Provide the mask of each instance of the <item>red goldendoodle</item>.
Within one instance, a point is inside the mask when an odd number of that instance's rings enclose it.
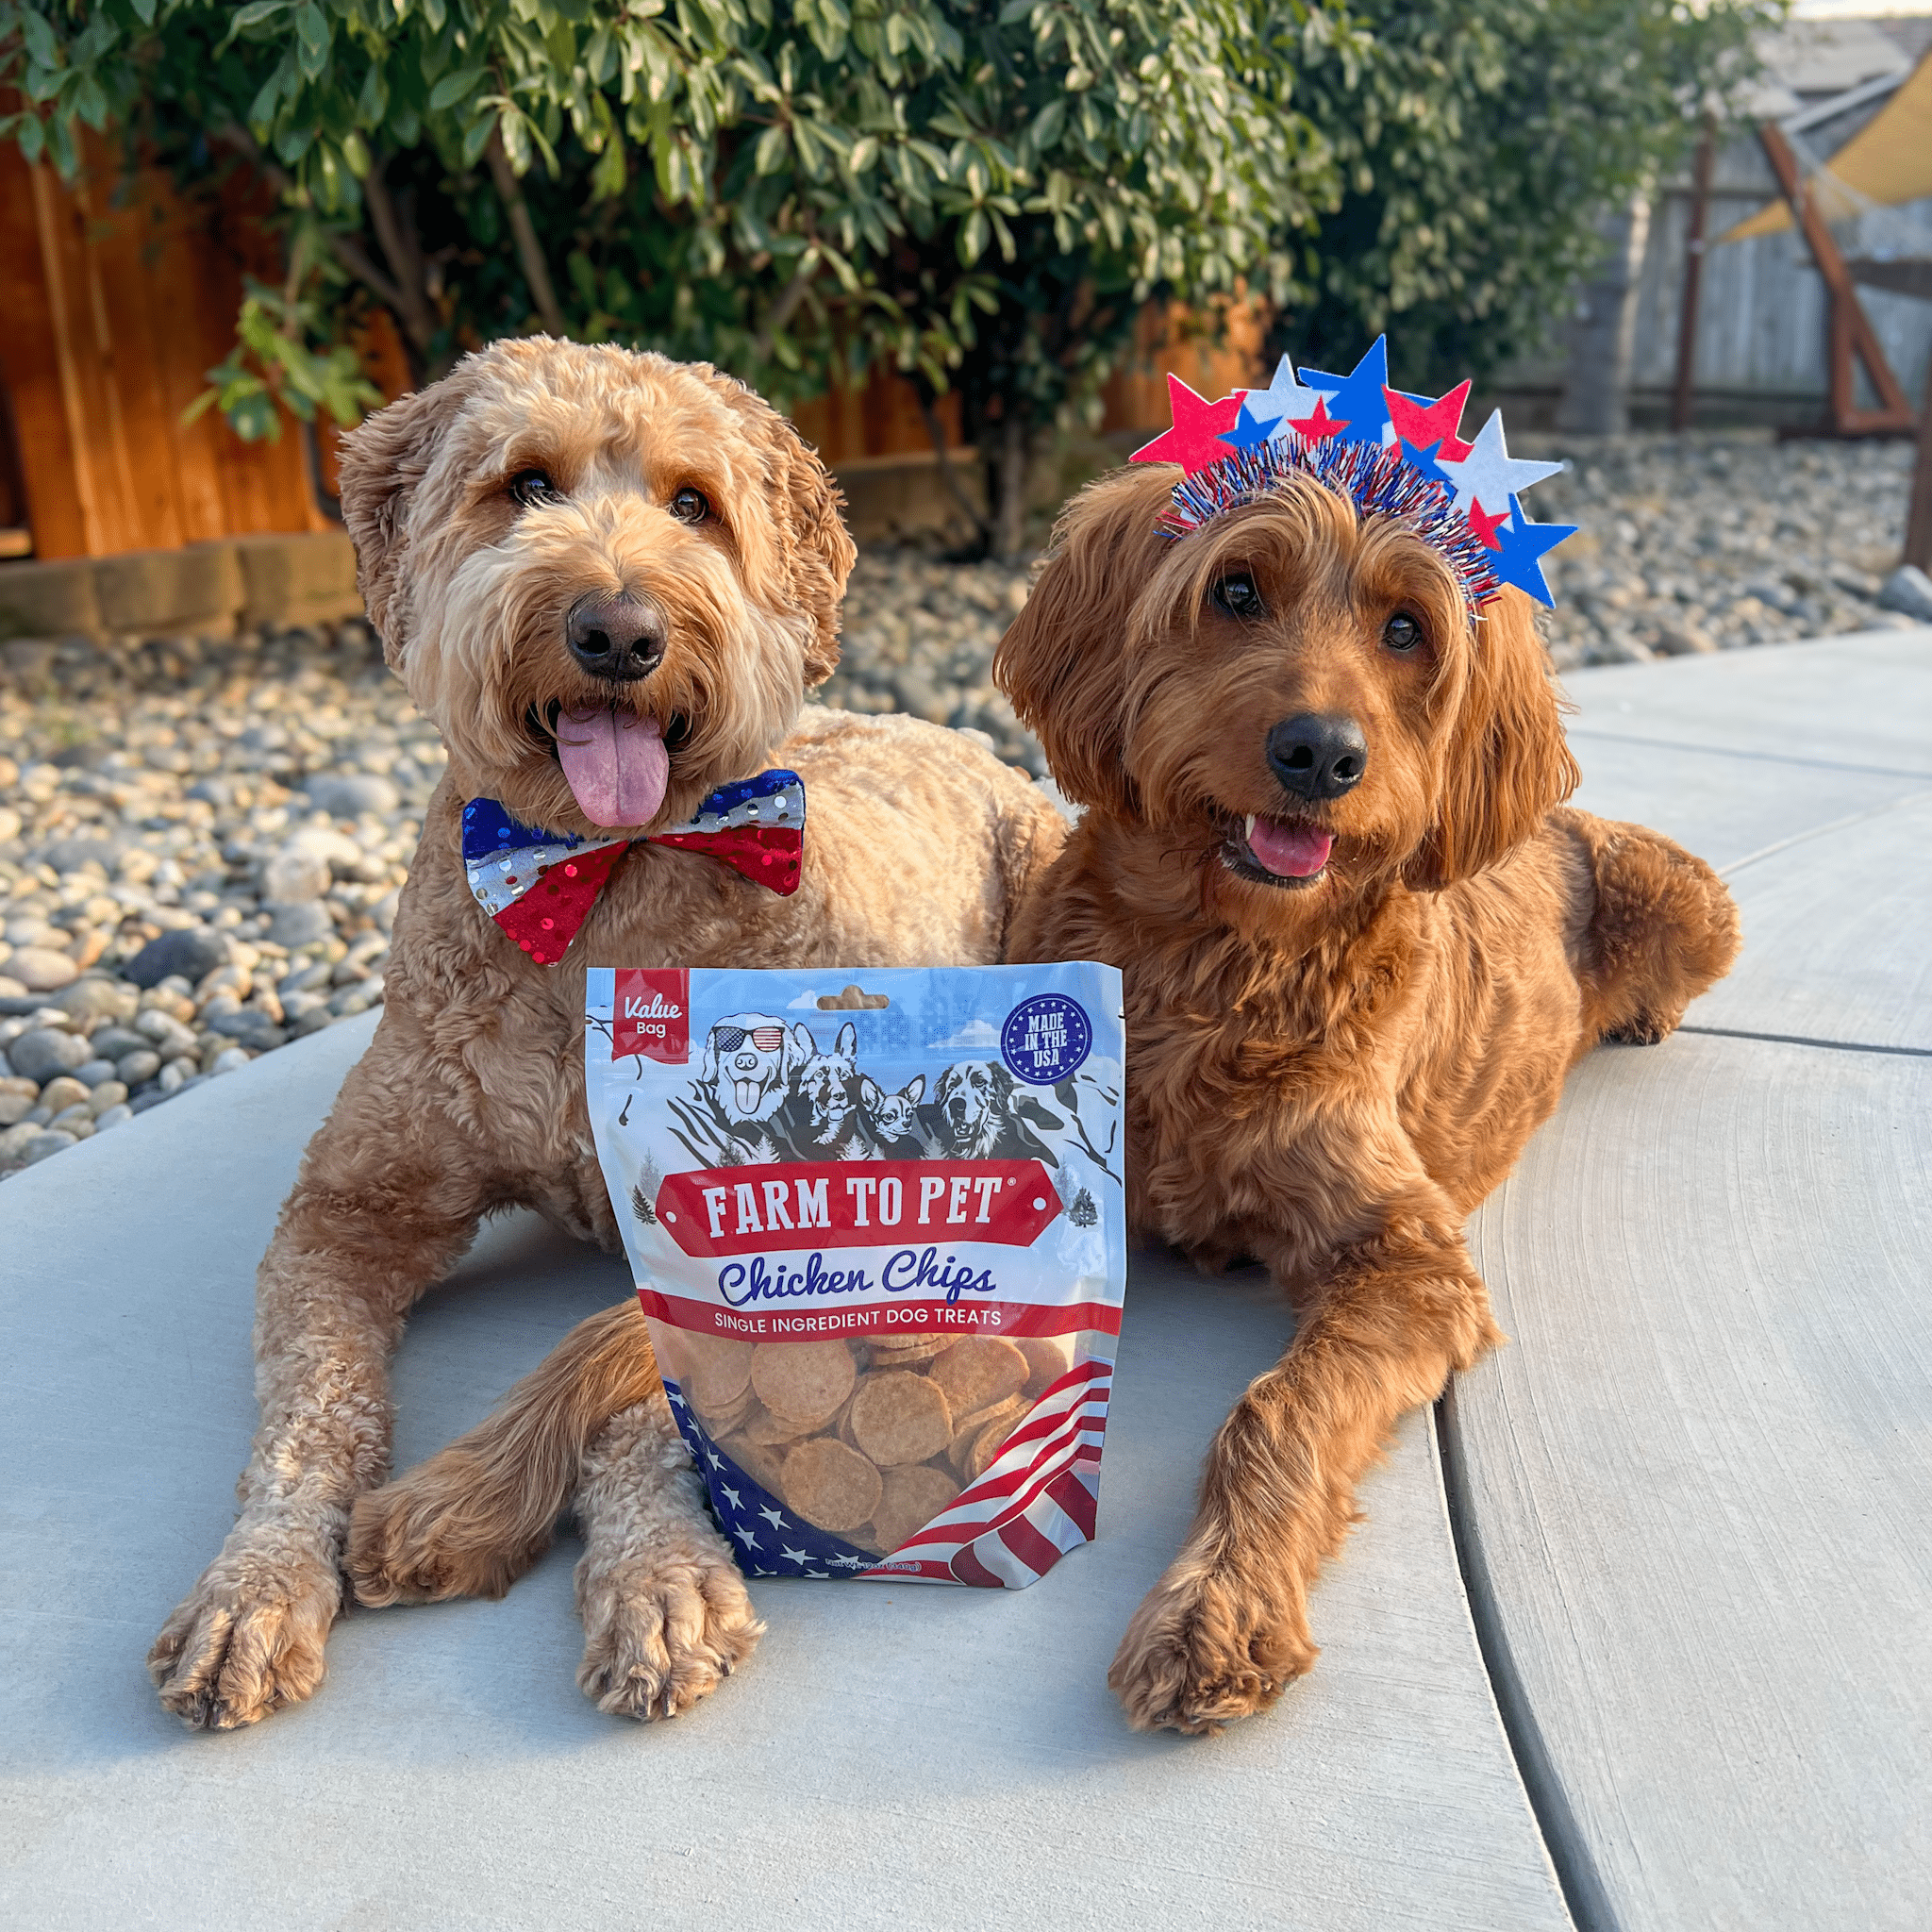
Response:
[[[1732,900],[1707,865],[1657,834],[1559,806],[1577,780],[1528,600],[1508,590],[1472,624],[1450,567],[1419,539],[1305,478],[1173,542],[1157,529],[1174,472],[1157,466],[1103,478],[1071,506],[1031,601],[1002,644],[994,672],[1085,818],[1015,919],[1009,958],[1110,960],[1125,974],[1131,1208],[1141,1228],[1213,1271],[1244,1255],[1266,1264],[1300,1310],[1291,1348],[1243,1396],[1212,1444],[1195,1523],[1179,1556],[1133,1617],[1108,1678],[1135,1725],[1203,1732],[1266,1707],[1313,1661],[1305,1592],[1355,1518],[1354,1485],[1397,1420],[1501,1340],[1461,1228],[1554,1107],[1568,1069],[1602,1039],[1658,1041],[1735,958],[1739,932]]]

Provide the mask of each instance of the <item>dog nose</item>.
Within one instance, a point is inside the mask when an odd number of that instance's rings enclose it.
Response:
[[[664,623],[660,612],[626,593],[591,592],[572,606],[567,622],[567,641],[574,658],[591,675],[615,682],[629,682],[649,675],[661,659],[665,646]]]
[[[1366,768],[1367,745],[1359,725],[1353,718],[1337,714],[1302,714],[1274,725],[1267,739],[1267,760],[1279,784],[1292,795],[1309,802],[1330,800],[1343,795],[1360,782]]]

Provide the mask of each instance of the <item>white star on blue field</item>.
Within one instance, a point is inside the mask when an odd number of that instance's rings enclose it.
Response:
[[[712,1511],[725,1536],[735,1544],[741,1569],[757,1577],[802,1576],[822,1580],[841,1575],[850,1577],[879,1559],[797,1516],[756,1482],[714,1444],[696,1421],[677,1386],[667,1378],[665,1388],[675,1419],[705,1480]]]

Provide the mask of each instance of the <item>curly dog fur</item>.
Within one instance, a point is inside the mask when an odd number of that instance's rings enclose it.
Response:
[[[1354,1488],[1398,1418],[1501,1341],[1461,1226],[1556,1105],[1567,1070],[1603,1038],[1660,1041],[1736,956],[1736,910],[1710,869],[1660,836],[1560,806],[1577,779],[1530,605],[1510,590],[1471,624],[1449,569],[1423,542],[1310,482],[1235,511],[1178,542],[1156,531],[1174,473],[1158,468],[1102,478],[1069,508],[1035,594],[1002,643],[994,672],[1085,817],[1015,922],[1010,958],[1110,960],[1125,976],[1130,1210],[1141,1234],[1179,1246],[1210,1273],[1243,1256],[1263,1261],[1298,1306],[1298,1329],[1282,1361],[1253,1383],[1217,1436],[1186,1545],[1130,1622],[1108,1677],[1134,1725],[1208,1733],[1269,1705],[1314,1661],[1306,1591],[1355,1521]],[[1310,716],[1353,720],[1363,760],[1334,796],[1316,795],[1271,758],[1271,732]],[[1327,851],[1317,872],[1280,874],[1258,854]]]
[[[853,554],[830,477],[790,425],[741,385],[706,367],[535,338],[500,343],[374,417],[344,442],[342,497],[369,611],[413,700],[439,726],[450,753],[398,910],[379,1030],[311,1144],[258,1275],[256,1346],[260,1423],[226,1544],[158,1636],[148,1661],[164,1705],[193,1724],[227,1729],[313,1693],[341,1592],[352,1509],[386,1474],[391,1440],[388,1365],[409,1306],[464,1253],[483,1214],[519,1204],[613,1247],[616,1228],[589,1136],[581,1062],[585,970],[590,964],[805,967],[990,962],[1000,958],[1018,894],[1061,845],[1064,825],[1037,789],[964,738],[908,720],[803,711],[807,692],[836,665],[838,612]],[[562,1362],[595,1396],[581,1426],[541,1427],[512,1405],[456,1452],[462,1483],[426,1482],[363,1511],[355,1576],[365,1602],[501,1590],[543,1547],[558,1509],[573,1498],[587,1544],[577,1586],[588,1639],[581,1683],[602,1707],[646,1716],[682,1709],[748,1654],[759,1625],[676,1445],[635,1302],[575,1335]],[[462,804],[488,794],[527,824],[608,837],[580,812],[550,735],[560,708],[616,706],[658,721],[670,752],[669,782],[651,827],[676,823],[717,785],[780,762],[806,778],[809,826],[800,890],[782,900],[699,855],[645,845],[625,858],[560,966],[536,966],[481,912],[469,892],[459,852]],[[663,614],[663,656],[651,671],[613,689],[570,654],[565,626],[579,599],[628,592]],[[549,479],[541,494],[513,486],[533,470]],[[518,1480],[491,1487],[491,1456]]]

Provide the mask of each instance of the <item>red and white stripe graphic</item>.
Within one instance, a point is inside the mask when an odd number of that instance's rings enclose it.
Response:
[[[1095,1357],[1081,1363],[1046,1390],[988,1470],[951,1505],[858,1580],[941,1582],[1018,1590],[1037,1581],[1066,1552],[1093,1538],[1101,1450],[1111,1382],[1112,1362]]]

